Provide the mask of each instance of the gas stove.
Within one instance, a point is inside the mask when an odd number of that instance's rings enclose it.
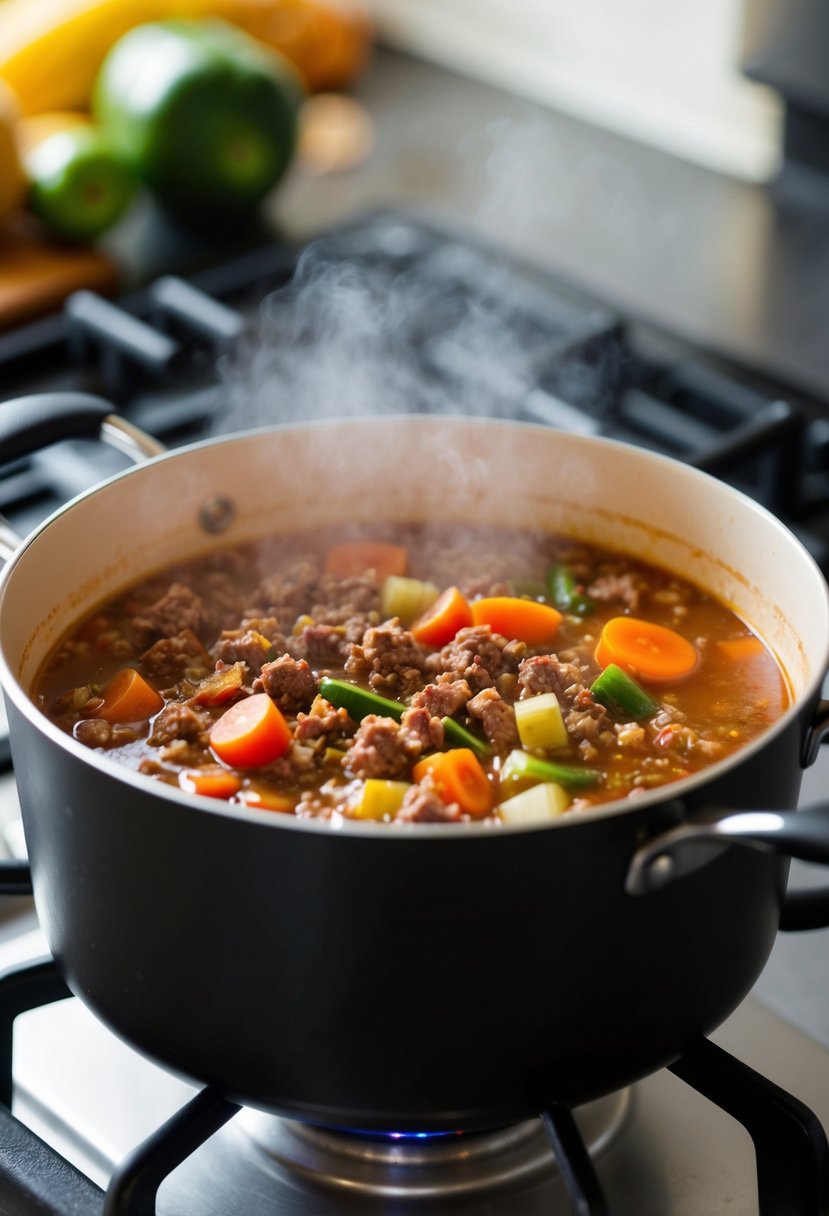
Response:
[[[713,472],[762,501],[796,531],[825,571],[829,569],[829,416],[827,405],[631,320],[566,283],[420,216],[378,211],[298,247],[274,243],[185,278],[165,276],[118,300],[77,292],[59,314],[0,336],[3,396],[71,389],[104,395],[129,419],[170,446],[263,423],[367,412],[471,413],[522,420],[642,444]],[[1,1099],[0,1208],[11,1213],[103,1213],[107,1216],[278,1213],[282,1216],[427,1212],[530,1216],[603,1212],[695,1216],[727,1208],[737,1216],[812,1216],[829,1211],[829,1049],[752,996],[712,1039],[698,1041],[671,1069],[574,1112],[553,1108],[525,1125],[443,1136],[362,1135],[353,1129],[325,1130],[237,1108],[166,1073],[112,1037],[66,989],[46,951],[31,909],[9,906],[0,944]],[[0,468],[0,511],[22,535],[67,500],[123,466],[120,455],[87,441],[71,441]],[[12,853],[22,851],[11,772],[0,778],[0,815]],[[826,785],[821,772],[809,771],[806,785],[816,794]]]

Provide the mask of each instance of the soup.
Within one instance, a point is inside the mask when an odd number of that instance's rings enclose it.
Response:
[[[79,741],[155,779],[198,794],[292,815],[405,823],[479,821],[537,823],[677,781],[728,756],[764,731],[790,704],[784,674],[766,647],[728,607],[687,581],[629,556],[539,531],[428,525],[362,532],[329,529],[264,540],[207,556],[148,577],[99,607],[64,638],[45,664],[32,695],[46,716]]]

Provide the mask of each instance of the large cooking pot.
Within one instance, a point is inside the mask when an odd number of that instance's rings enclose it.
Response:
[[[827,586],[813,561],[782,524],[748,498],[690,467],[626,445],[501,422],[405,417],[277,428],[193,445],[128,470],[65,506],[21,545],[5,569],[0,590],[0,663],[38,916],[68,986],[123,1038],[172,1071],[214,1087],[228,1099],[314,1122],[367,1129],[423,1130],[482,1127],[526,1118],[553,1101],[576,1104],[620,1088],[676,1059],[694,1036],[711,1032],[743,999],[765,965],[781,920],[789,854],[829,860],[829,805],[804,813],[776,813],[796,805],[802,770],[828,727],[819,691],[829,658]],[[112,592],[168,562],[272,531],[380,517],[540,525],[634,553],[689,577],[730,603],[777,653],[791,683],[792,708],[744,751],[672,786],[531,829],[483,824],[397,826],[307,821],[194,797],[125,769],[60,732],[30,703],[29,690],[43,658],[69,624]],[[38,398],[2,405],[0,450],[16,457],[49,436],[124,432],[98,400]],[[829,922],[829,900],[812,906],[811,923]]]

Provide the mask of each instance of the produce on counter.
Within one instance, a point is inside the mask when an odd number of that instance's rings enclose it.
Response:
[[[53,234],[75,241],[91,241],[110,229],[127,210],[135,194],[136,179],[113,153],[102,132],[83,115],[73,112],[41,115],[21,120],[18,132],[27,183],[27,206]]]
[[[119,40],[105,60],[95,86],[92,111],[114,153],[153,191],[162,203],[192,223],[207,217],[238,214],[255,207],[278,182],[291,160],[296,142],[298,114],[303,93],[300,79],[287,60],[222,21],[181,21],[148,23],[135,28]]]
[[[0,78],[14,89],[24,115],[60,110],[83,110],[89,107],[96,77],[106,55],[118,39],[137,25],[173,17],[217,17],[227,20],[283,54],[296,66],[310,91],[345,88],[367,63],[372,37],[371,24],[359,0],[1,0],[0,5]]]
[[[20,159],[17,138],[17,126],[19,118],[19,108],[15,97],[11,90],[0,81],[0,222],[13,212],[23,198],[25,187],[23,171]]]
[[[81,743],[170,786],[268,811],[315,817],[398,823],[540,823],[676,781],[727,757],[758,735],[789,706],[786,680],[771,654],[728,607],[681,578],[631,557],[539,531],[424,523],[357,534],[335,527],[228,548],[142,580],[99,608],[57,644],[33,690],[35,701],[55,723]],[[668,680],[663,661],[646,689],[614,663],[603,668],[595,643],[609,622],[630,620],[640,638],[670,633],[694,650],[695,667]],[[422,635],[382,609],[387,580],[412,580],[446,590],[436,602],[440,636]],[[591,603],[591,613],[561,612],[543,598],[503,595],[504,588],[545,586],[545,573],[555,562],[566,563]],[[538,609],[544,609],[541,632],[534,629]],[[448,610],[460,601],[470,613]]]

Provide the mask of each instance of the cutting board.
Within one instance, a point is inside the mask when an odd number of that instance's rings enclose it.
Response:
[[[73,291],[84,288],[111,295],[117,288],[119,273],[115,262],[100,250],[50,241],[26,218],[9,221],[0,231],[0,332],[21,323],[55,311]]]

